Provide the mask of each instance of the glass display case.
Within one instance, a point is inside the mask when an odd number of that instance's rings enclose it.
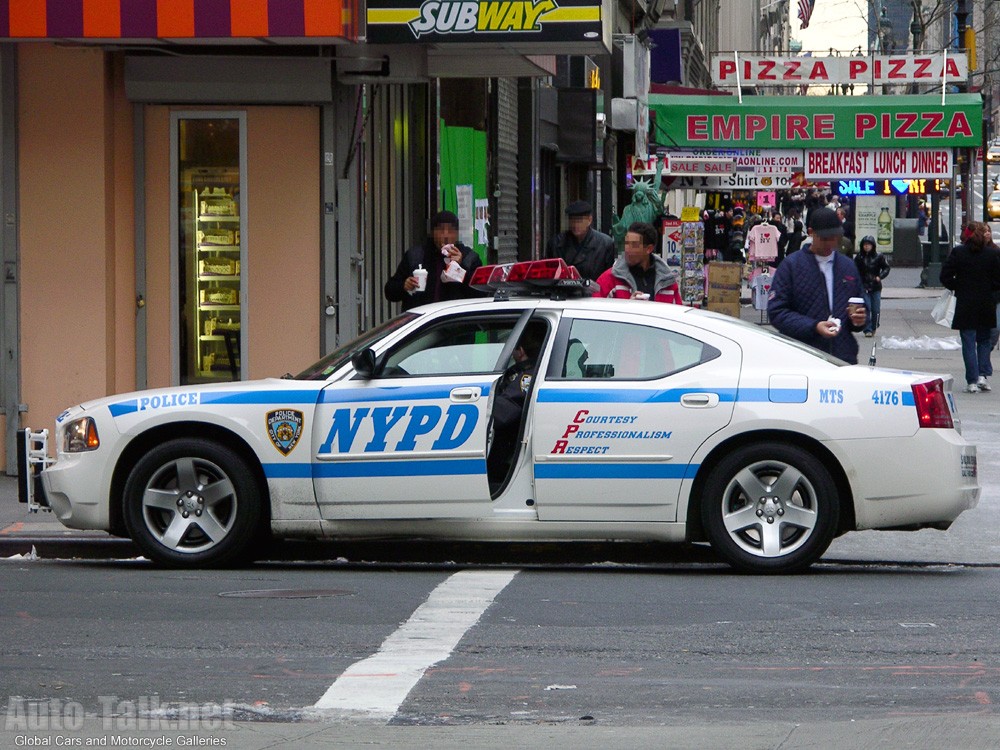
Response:
[[[194,328],[197,333],[194,364],[201,378],[239,379],[239,340],[241,325],[240,223],[238,189],[228,184],[214,184],[193,190],[195,225],[196,264],[193,270],[194,304]]]
[[[241,208],[242,183],[245,167],[245,135],[240,117],[215,117],[199,113],[175,114],[176,132],[177,228],[176,285],[178,383],[185,384],[242,380],[244,371],[240,345],[245,324],[245,276],[246,251],[244,238],[245,220]]]

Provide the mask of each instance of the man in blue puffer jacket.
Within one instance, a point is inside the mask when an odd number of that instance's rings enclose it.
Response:
[[[802,251],[791,254],[779,265],[773,278],[768,299],[768,313],[770,321],[778,331],[852,364],[857,364],[858,344],[852,332],[862,330],[866,320],[866,312],[863,307],[851,315],[848,311],[848,298],[864,296],[857,268],[850,258],[836,251],[844,230],[835,212],[828,208],[815,208],[809,213],[807,227],[813,243]]]

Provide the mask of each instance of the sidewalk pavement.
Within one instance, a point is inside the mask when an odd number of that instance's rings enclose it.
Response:
[[[1000,483],[1000,477],[994,476],[1000,463],[998,445],[991,443],[994,419],[1000,408],[1000,387],[992,393],[964,394],[964,369],[960,350],[913,348],[896,349],[882,348],[883,340],[954,339],[957,343],[957,333],[933,323],[929,313],[942,289],[918,289],[920,268],[895,268],[884,283],[881,326],[874,338],[859,337],[861,364],[866,363],[875,344],[878,367],[954,375],[954,393],[966,437],[979,444],[980,480],[985,489],[979,507],[962,515],[948,532],[855,532],[836,540],[824,560],[862,561],[933,562],[985,565],[1000,564],[1000,545],[983,530],[1000,527],[1000,504],[995,510],[988,484]],[[139,554],[129,540],[116,539],[103,532],[67,530],[48,512],[29,514],[24,505],[17,502],[16,479],[0,476],[0,558],[31,552],[33,546],[40,557],[86,557],[113,558],[132,557]],[[760,324],[764,314],[748,306],[742,308],[742,319]]]

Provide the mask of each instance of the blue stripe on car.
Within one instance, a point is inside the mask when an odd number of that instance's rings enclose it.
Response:
[[[575,403],[579,402],[600,403],[677,403],[687,394],[713,393],[717,395],[721,402],[752,402],[805,403],[809,392],[805,389],[749,388],[732,389],[728,388],[688,388],[663,390],[643,389],[604,389],[600,390],[570,389],[543,389],[539,391],[538,401],[544,403]]]
[[[265,475],[271,479],[308,478],[391,477],[477,475],[486,475],[486,459],[475,458],[469,459],[393,460],[339,461],[335,462],[310,464],[304,463],[272,463],[264,464]]]
[[[467,387],[462,385],[425,386],[376,387],[371,389],[355,388],[346,390],[329,388],[320,392],[306,390],[302,391],[203,391],[199,393],[199,405],[272,405],[278,407],[291,404],[310,405],[321,403],[343,403],[411,400],[447,400],[455,388]],[[116,418],[140,411],[138,398],[108,405],[111,415]],[[480,385],[482,396],[489,397],[490,384]]]
[[[699,465],[690,464],[634,463],[611,464],[607,463],[573,463],[557,464],[535,463],[535,476],[536,480],[555,479],[678,479],[693,478],[698,471]]]

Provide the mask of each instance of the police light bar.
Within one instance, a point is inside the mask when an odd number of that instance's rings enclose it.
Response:
[[[499,297],[513,294],[531,295],[550,294],[584,296],[592,293],[591,281],[582,279],[576,268],[567,264],[561,259],[558,258],[479,267],[474,273],[470,281],[470,286],[480,291],[495,292]]]

